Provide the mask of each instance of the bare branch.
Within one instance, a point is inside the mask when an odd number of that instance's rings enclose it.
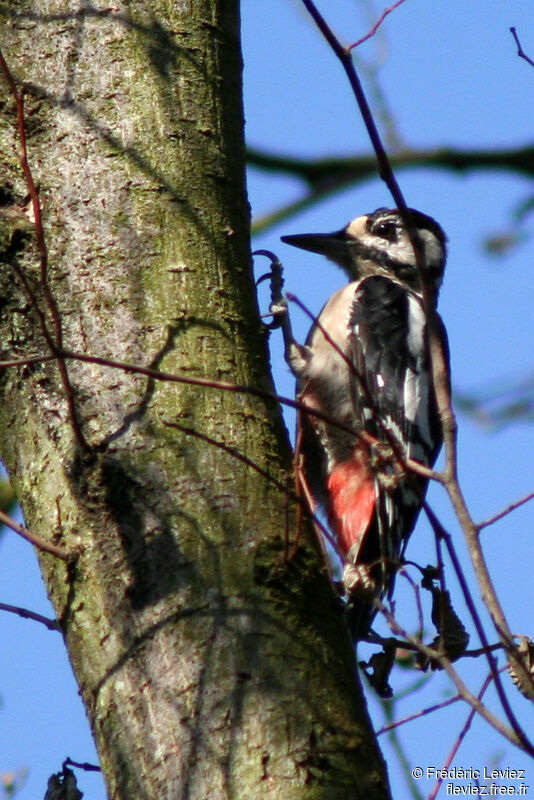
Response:
[[[78,557],[78,553],[69,552],[45,540],[41,537],[33,533],[26,528],[20,525],[16,522],[4,512],[0,509],[0,523],[6,526],[34,545],[37,549],[50,554],[66,562],[72,562]]]
[[[495,523],[521,506],[534,499],[534,490],[521,499],[512,503],[500,512],[480,523],[476,526],[479,532],[484,528],[489,526]]]
[[[517,55],[525,60],[529,64],[534,68],[534,61],[529,57],[526,54],[523,50],[515,27],[511,27],[510,30],[515,40],[518,49],[517,51]]]
[[[52,355],[23,357],[11,360],[0,361],[0,369],[12,367],[51,361],[59,358],[75,360],[121,370],[127,373],[139,374],[155,380],[200,386],[235,393],[248,394],[269,401],[282,404],[294,409],[302,411],[323,421],[336,426],[341,430],[357,438],[362,438],[363,433],[339,422],[328,415],[297,400],[279,395],[261,388],[257,387],[200,377],[194,377],[165,372],[140,365],[117,361],[109,358],[90,355],[69,350],[62,350]],[[372,442],[376,441],[371,437]]]
[[[0,611],[3,611],[14,614],[23,618],[32,620],[44,625],[48,629],[52,631],[61,631],[59,624],[57,620],[53,620],[24,608],[11,605],[0,602]]]
[[[404,567],[399,570],[399,575],[408,581],[413,591],[416,605],[418,622],[417,638],[422,640],[424,629],[424,620],[420,589],[418,585],[411,577],[405,567]]]
[[[361,44],[366,41],[374,35],[387,16],[391,13],[406,0],[397,0],[392,6],[386,8],[375,24],[367,34],[358,40],[354,43],[348,46],[348,49],[351,50],[357,47]]]
[[[419,718],[439,710],[457,702],[462,699],[461,694],[456,694],[455,696],[437,704],[432,705],[401,719],[384,726],[377,731],[376,735],[379,736],[393,729]]]
[[[71,358],[90,363],[122,369],[127,372],[133,372],[160,380],[196,385],[234,392],[243,392],[284,404],[308,414],[312,414],[321,419],[335,425],[336,421],[298,401],[276,395],[259,388],[200,378],[181,376],[135,365],[115,361],[105,358],[90,356],[69,351],[62,351],[61,356],[67,359]],[[470,609],[476,624],[484,649],[489,658],[489,644],[484,633],[475,608],[471,600]],[[505,697],[501,696],[501,700],[515,725],[516,731],[521,738],[524,734],[507,705]],[[515,651],[511,637],[505,644],[512,657]],[[358,432],[344,426],[340,426],[354,435],[358,437]],[[495,666],[490,659],[493,669],[495,675]],[[519,660],[519,670],[522,664]],[[500,684],[496,679],[498,689]]]
[[[528,675],[526,668],[515,644],[491,578],[482,549],[479,534],[479,530],[469,514],[463,495],[456,476],[445,484],[457,517],[460,523],[466,539],[469,552],[481,591],[484,602],[492,618],[496,630],[515,668],[526,675],[528,680],[532,681],[532,676]],[[500,683],[496,678],[496,687],[508,717],[516,732],[524,734],[518,726],[505,694],[500,688]],[[451,557],[453,552],[450,539],[445,538]],[[483,646],[487,646],[485,639],[481,639]],[[534,748],[529,744],[530,751],[534,753]]]
[[[471,726],[476,711],[474,706],[469,713],[465,723],[461,730],[453,747],[442,769],[447,770],[450,766],[451,763],[468,731]],[[492,680],[492,676],[490,673],[485,680],[477,697],[478,700],[481,701]],[[440,777],[437,781],[433,790],[429,796],[429,800],[434,800],[438,793],[444,778]]]
[[[334,418],[297,400],[279,395],[261,388],[257,387],[200,377],[194,377],[165,372],[144,366],[68,350],[61,350],[54,355],[38,356],[32,356],[4,361],[0,361],[0,369],[42,362],[47,362],[58,358],[75,360],[121,370],[127,373],[139,374],[155,380],[199,386],[235,393],[248,394],[269,401],[281,404],[315,417],[334,426],[358,439],[362,439],[369,444],[376,444],[376,438],[362,430],[357,430],[340,422]],[[412,459],[406,459],[405,466],[422,475],[439,481],[443,480],[440,473],[435,473]]]
[[[63,335],[61,319],[58,308],[48,282],[48,253],[42,218],[39,195],[28,160],[24,104],[24,91],[18,91],[12,74],[0,49],[0,67],[8,83],[11,94],[16,104],[20,150],[20,161],[32,206],[37,246],[40,256],[40,284],[52,323],[54,336],[49,331],[45,315],[40,309],[32,291],[29,295],[32,304],[37,311],[42,325],[43,334],[52,353],[57,355],[63,346]],[[88,450],[89,446],[83,433],[75,404],[73,389],[65,362],[62,358],[58,356],[57,363],[65,393],[73,430],[78,443],[84,450]],[[29,283],[24,279],[24,285],[27,290]]]
[[[528,752],[534,753],[534,749],[517,720],[511,708],[503,686],[497,665],[492,653],[495,647],[490,646],[478,611],[455,549],[451,535],[447,532],[425,501],[424,509],[431,524],[437,539],[444,541],[468,609],[474,624],[489,666],[502,707],[508,718],[513,729],[523,744],[524,748]],[[525,674],[527,680],[533,680],[527,673],[522,659],[512,641],[511,633],[509,641],[498,632],[503,647],[521,674]],[[481,577],[477,572],[477,578],[481,584]]]
[[[462,699],[469,703],[490,725],[514,745],[527,752],[532,752],[530,746],[524,740],[524,736],[519,736],[516,731],[506,725],[472,693],[464,683],[448,659],[434,649],[423,644],[417,639],[402,628],[387,607],[380,600],[374,600],[385,617],[389,626],[395,635],[403,637],[419,651],[429,659],[438,663],[451,679]]]
[[[326,156],[316,159],[304,159],[299,157],[267,153],[255,148],[248,148],[248,162],[251,167],[268,172],[285,174],[301,179],[309,190],[304,196],[254,220],[253,233],[259,233],[309,207],[326,197],[374,177],[376,173],[376,158],[366,154],[343,157]],[[415,167],[425,167],[444,170],[462,174],[477,170],[507,171],[530,177],[534,176],[534,146],[496,150],[462,150],[453,148],[413,149],[404,149],[389,156],[392,167],[397,170]]]
[[[313,159],[300,158],[296,156],[269,153],[250,146],[247,152],[249,166],[271,173],[287,174],[300,179],[312,189],[330,189],[368,179],[376,173],[376,157],[365,154],[346,156],[324,156]],[[459,173],[467,173],[473,170],[488,170],[514,172],[527,177],[534,175],[534,148],[531,144],[526,146],[497,149],[463,149],[444,147],[426,149],[406,148],[389,156],[392,167],[396,169],[425,166],[431,168],[447,170]]]
[[[255,462],[236,449],[197,430],[187,426],[174,422],[163,421],[163,424],[167,427],[179,430],[186,434],[200,439],[224,451],[233,457],[260,474],[266,480],[273,485],[290,500],[298,504],[311,519],[313,523],[317,526],[322,534],[333,547],[337,546],[329,531],[311,510],[307,501],[303,498],[293,492],[283,483],[274,478],[270,473]]]
[[[0,361],[0,369],[26,365],[44,363],[55,360],[58,356],[50,354],[45,355],[39,355],[24,357],[8,360]]]
[[[77,762],[73,760],[68,756],[63,763],[63,769],[67,766],[72,766],[76,768],[81,769],[88,772],[102,772],[101,767],[87,762]]]
[[[363,120],[377,158],[380,177],[387,185],[402,216],[406,218],[408,228],[413,228],[409,223],[409,214],[406,203],[392,169],[360,81],[352,60],[350,49],[343,47],[330,28],[312,0],[301,0],[341,64],[346,74],[354,94]]]
[[[481,387],[477,390],[465,391],[455,391],[455,405],[473,419],[477,424],[489,427],[494,430],[500,430],[506,425],[519,421],[528,422],[534,420],[534,374],[531,372],[518,379],[511,380],[504,375],[493,381],[494,386]]]
[[[360,81],[349,50],[341,45],[314,4],[311,0],[301,0],[307,9],[343,67],[355,96],[361,116],[366,128],[376,155],[380,177],[386,184],[396,204],[410,239],[421,280],[421,288],[425,310],[428,322],[430,359],[432,367],[433,385],[443,432],[446,454],[446,473],[451,478],[456,475],[456,423],[451,403],[450,383],[446,356],[439,330],[439,324],[431,299],[430,290],[422,278],[425,273],[424,266],[424,258],[411,214],[394,174]]]

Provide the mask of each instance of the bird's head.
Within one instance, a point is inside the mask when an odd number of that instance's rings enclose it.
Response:
[[[359,216],[338,232],[323,234],[302,234],[283,236],[282,241],[293,246],[312,252],[324,255],[342,267],[351,280],[356,280],[372,274],[385,274],[396,277],[416,291],[421,292],[421,282],[413,247],[399,210],[381,208],[372,213]],[[424,258],[424,277],[430,290],[437,295],[443,276],[446,258],[446,234],[434,219],[411,208],[410,214],[421,245]]]

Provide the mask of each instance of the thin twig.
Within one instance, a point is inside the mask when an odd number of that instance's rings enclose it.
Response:
[[[534,490],[521,499],[512,503],[500,512],[477,525],[478,531],[495,523],[516,509],[520,507],[534,498]]]
[[[419,587],[409,574],[406,568],[404,567],[399,570],[399,574],[409,583],[413,591],[415,599],[418,619],[418,625],[417,638],[422,640],[424,629],[424,621],[423,610],[421,600],[421,593]]]
[[[293,475],[295,491],[296,495],[303,498],[310,511],[315,513],[316,509],[315,501],[309,488],[304,469],[305,463],[305,457],[302,451],[302,443],[304,434],[303,421],[303,416],[301,412],[297,412],[296,417],[296,423],[295,442],[293,458]],[[301,536],[302,526],[302,510],[299,505],[296,522],[296,531],[295,542],[293,546],[293,551],[295,551]],[[321,536],[317,535],[319,531],[315,530],[317,538],[323,552],[324,562],[329,568],[330,562],[326,556],[324,543]],[[289,554],[289,545],[287,531],[285,544],[286,550],[286,559]]]
[[[252,228],[255,233],[262,232],[329,196],[336,194],[355,184],[368,180],[376,175],[376,157],[364,154],[344,157],[326,156],[310,159],[280,154],[267,153],[253,148],[248,148],[248,162],[251,167],[269,172],[286,174],[301,180],[309,190],[303,196],[254,219]],[[390,155],[390,162],[395,170],[426,166],[460,174],[482,169],[511,171],[530,178],[534,173],[534,147],[528,146],[497,150],[463,150],[451,148],[414,149],[406,148]]]
[[[102,772],[101,767],[87,762],[77,762],[73,760],[68,756],[63,763],[63,769],[67,766],[72,766],[76,768],[81,769],[88,772]]]
[[[266,470],[249,458],[235,448],[213,438],[206,434],[195,429],[175,422],[163,421],[164,427],[174,428],[188,435],[193,436],[217,448],[222,450],[252,469],[262,476],[265,480],[273,485],[288,498],[302,507],[306,513],[334,548],[336,544],[334,539],[328,530],[321,522],[317,516],[313,513],[304,499],[293,492],[282,482],[277,479]]]
[[[485,558],[482,549],[477,527],[469,513],[456,475],[444,483],[446,489],[465,536],[468,549],[484,602],[491,616],[495,628],[514,666],[527,676],[527,680],[533,680],[524,663],[513,641],[513,637],[509,627],[489,573]],[[515,717],[509,704],[499,679],[494,675],[496,686],[502,704],[512,725],[525,744],[529,752],[534,753],[534,748],[525,735]],[[451,556],[453,551],[450,541],[448,537],[444,538]],[[488,643],[481,639],[483,647]],[[458,561],[458,570],[462,571]]]
[[[173,382],[182,384],[216,389],[232,393],[247,394],[272,402],[276,402],[315,417],[358,439],[362,438],[362,432],[340,422],[329,415],[309,406],[303,402],[274,393],[258,387],[199,377],[193,377],[165,372],[135,364],[131,364],[103,357],[94,356],[69,350],[63,350],[58,354],[65,359],[71,359],[121,370],[127,373],[134,373],[165,382]]]
[[[308,414],[312,414],[332,424],[337,424],[335,420],[330,419],[327,415],[323,415],[316,411],[297,401],[282,397],[258,388],[200,378],[185,377],[140,366],[111,360],[106,358],[90,356],[70,351],[63,351],[61,355],[65,358],[77,359],[81,361],[119,369],[126,371],[145,375],[155,379],[202,386],[235,392],[242,392],[257,396],[284,404]],[[28,363],[36,363],[40,357],[33,356],[28,359]],[[346,426],[340,426],[356,437],[357,433]],[[14,363],[18,365],[26,362],[18,358]],[[482,649],[487,653],[489,645]],[[49,361],[49,355],[43,358]],[[14,362],[6,362],[9,366]]]
[[[529,57],[526,54],[523,50],[515,27],[511,27],[510,30],[515,40],[518,49],[517,51],[517,55],[522,58],[530,65],[534,68],[534,61]]]
[[[496,662],[493,656],[494,647],[490,646],[485,630],[453,543],[452,536],[444,527],[424,500],[424,510],[437,538],[444,542],[468,609],[474,624],[489,666],[501,704],[513,729],[527,752],[534,753],[534,747],[519,724],[512,710],[504,689]],[[508,645],[501,636],[501,643],[511,659],[516,649],[511,639]],[[514,662],[519,670],[532,680],[531,676],[527,674],[525,666],[519,654]]]
[[[407,788],[412,800],[424,800],[424,796],[422,792],[422,788],[417,782],[413,780],[411,760],[407,756],[405,749],[404,743],[399,736],[397,731],[394,727],[389,733],[388,740],[391,747],[398,761],[401,773],[406,783]],[[383,699],[382,705],[386,718],[392,721],[394,717],[394,712],[396,703]]]
[[[39,259],[40,283],[46,305],[51,319],[54,332],[54,337],[50,334],[46,320],[46,316],[41,313],[35,297],[31,297],[32,305],[40,312],[42,321],[44,321],[43,332],[48,345],[53,353],[58,356],[57,361],[62,383],[64,388],[71,421],[74,433],[79,445],[85,450],[89,449],[88,443],[84,436],[74,399],[74,393],[69,374],[64,360],[58,354],[63,347],[63,335],[61,318],[56,302],[49,285],[48,278],[48,251],[44,232],[39,195],[28,160],[24,104],[24,91],[19,91],[12,74],[0,49],[0,66],[8,83],[10,91],[16,104],[21,166],[30,197],[33,213],[36,240],[40,258]]]
[[[50,630],[56,632],[61,630],[57,620],[50,619],[27,609],[0,602],[0,611],[3,611],[14,614],[25,619],[29,619],[37,622],[43,625]]]
[[[52,355],[40,356],[33,356],[5,361],[0,361],[0,369],[31,364],[44,363],[59,358],[93,364],[120,370],[129,373],[142,375],[155,380],[216,389],[233,393],[240,393],[258,397],[265,400],[281,404],[315,417],[358,439],[365,439],[369,437],[372,444],[377,440],[365,433],[342,423],[330,416],[297,400],[273,393],[258,387],[199,377],[193,377],[166,372],[136,364],[119,361],[112,359],[64,349]],[[414,469],[418,470],[418,462],[414,462]],[[411,460],[407,460],[407,466],[411,466]],[[435,479],[439,480],[438,472]]]
[[[54,354],[48,354],[46,355],[38,355],[7,360],[0,361],[0,369],[20,366],[24,366],[49,362],[54,360],[58,357]]]
[[[462,654],[462,658],[477,658],[489,651],[493,652],[499,650],[504,650],[503,642],[497,642],[493,644],[486,647],[482,647],[469,650],[467,650]]]
[[[476,712],[474,707],[472,708],[467,717],[466,721],[463,726],[453,747],[442,768],[442,770],[448,770],[461,744],[468,732],[470,728]],[[477,697],[479,701],[481,701],[492,680],[492,676],[490,673],[486,678]],[[435,800],[443,782],[443,778],[441,776],[435,784],[434,788],[429,796],[428,800]]]
[[[506,725],[472,693],[464,683],[448,658],[430,647],[426,646],[402,628],[387,607],[380,600],[375,599],[375,603],[388,622],[389,626],[395,635],[403,637],[419,651],[429,659],[438,663],[451,679],[462,698],[467,702],[498,732],[514,745],[527,752],[531,752],[530,748],[524,744],[523,738],[518,736],[514,730]]]
[[[382,646],[385,650],[394,647],[397,649],[418,652],[421,640],[418,634],[414,637],[417,644],[412,644],[411,642],[391,637],[383,637],[371,631],[363,640],[369,643]],[[462,658],[477,658],[489,651],[504,650],[503,646],[501,642],[497,642],[485,648],[483,647],[465,651],[462,655]]]
[[[365,125],[377,158],[380,176],[386,183],[391,192],[395,202],[400,210],[407,210],[406,204],[393,172],[361,84],[353,63],[350,49],[342,46],[316,7],[312,0],[301,0],[341,64],[346,74],[354,93]]]
[[[157,380],[165,382],[171,382],[216,389],[233,393],[249,394],[271,402],[276,402],[321,420],[356,438],[365,441],[369,444],[376,444],[376,437],[363,430],[356,429],[343,423],[327,414],[309,406],[303,402],[267,391],[258,387],[199,377],[193,377],[166,372],[136,364],[119,361],[105,357],[96,356],[69,350],[62,350],[53,355],[35,356],[4,361],[0,361],[0,369],[31,364],[44,363],[58,358],[69,359],[121,370],[127,373],[138,374]],[[404,463],[406,467],[423,476],[441,482],[443,479],[441,473],[431,470],[413,459],[406,459]]]
[[[426,715],[442,709],[463,699],[461,694],[456,694],[454,697],[437,704],[432,705],[401,719],[384,726],[375,733],[379,736],[393,729]]]
[[[301,0],[305,6],[341,64],[346,74],[355,97],[363,121],[375,152],[380,177],[386,184],[395,202],[411,242],[420,278],[422,294],[429,334],[428,341],[434,391],[443,432],[446,454],[446,473],[451,476],[456,474],[456,423],[451,403],[449,372],[445,350],[440,331],[440,326],[429,289],[423,277],[425,273],[425,262],[417,232],[408,207],[394,174],[360,81],[349,49],[343,47],[311,0]]]
[[[354,43],[348,46],[347,50],[352,50],[372,37],[388,15],[391,13],[406,0],[397,0],[391,7],[386,8],[375,24],[367,34],[358,40]]]
[[[70,562],[74,560],[78,557],[77,553],[67,551],[45,540],[41,537],[33,533],[26,528],[16,522],[8,515],[4,511],[0,510],[0,523],[6,526],[34,545],[39,550],[49,553],[66,562]]]

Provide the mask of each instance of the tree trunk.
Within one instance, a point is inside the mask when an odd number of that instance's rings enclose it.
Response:
[[[65,359],[71,394],[57,359],[5,369],[1,381],[0,445],[29,528],[55,545],[80,554],[73,564],[41,552],[41,565],[94,733],[111,799],[387,798],[385,771],[367,718],[349,639],[312,535],[304,529],[295,558],[284,560],[284,534],[295,535],[295,511],[279,484],[288,482],[290,457],[283,425],[269,402],[249,395],[161,381],[112,367]],[[50,354],[50,339],[58,343],[60,319],[64,349],[182,374],[263,387],[270,373],[250,268],[248,213],[245,190],[238,0],[136,1],[101,6],[56,0],[18,1],[0,17],[2,51],[20,87],[25,82],[29,161],[40,190],[48,252],[47,276],[38,267],[43,254],[26,226],[6,238],[0,316],[2,359]],[[6,218],[21,217],[28,190],[19,163],[15,105],[3,81],[0,192]],[[242,453],[278,481],[278,486],[231,452],[177,428],[186,427]]]

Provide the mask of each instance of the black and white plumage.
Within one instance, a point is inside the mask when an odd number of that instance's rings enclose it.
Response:
[[[303,468],[306,482],[316,502],[326,510],[344,566],[344,581],[349,597],[352,630],[355,640],[365,635],[376,612],[371,599],[392,593],[395,574],[418,516],[426,490],[426,480],[404,467],[407,458],[432,467],[442,444],[442,437],[432,382],[428,340],[428,324],[420,278],[424,280],[434,310],[446,260],[446,236],[434,219],[414,210],[409,211],[421,245],[424,267],[421,277],[410,239],[398,210],[379,209],[373,213],[356,218],[343,229],[332,234],[307,234],[282,237],[286,243],[328,257],[343,268],[351,282],[329,298],[302,347],[294,341],[286,313],[283,326],[287,361],[297,380],[297,397],[303,403],[329,417],[332,422],[301,413]],[[355,437],[335,423],[366,433],[367,438]],[[437,316],[439,334],[448,353],[444,327]],[[283,304],[277,312],[285,313]]]

